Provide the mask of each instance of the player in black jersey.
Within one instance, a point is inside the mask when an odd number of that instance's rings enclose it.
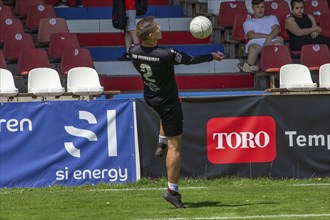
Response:
[[[181,152],[183,125],[183,114],[180,100],[178,94],[178,90],[175,78],[174,65],[185,64],[196,64],[204,62],[208,62],[214,60],[222,60],[225,56],[220,52],[215,52],[207,55],[193,56],[180,52],[175,49],[166,49],[158,46],[157,43],[162,37],[159,25],[154,21],[154,17],[150,16],[143,19],[137,23],[136,32],[138,37],[141,41],[141,45],[132,45],[128,51],[134,66],[142,76],[144,84],[144,98],[147,104],[153,108],[159,115],[161,120],[160,127],[160,136],[166,136],[167,142],[167,146],[166,164],[168,183],[168,188],[163,195],[164,199],[171,203],[177,208],[185,208],[181,200],[181,196],[178,191],[178,182],[180,173],[181,161]]]

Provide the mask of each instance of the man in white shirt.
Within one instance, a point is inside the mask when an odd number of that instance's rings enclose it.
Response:
[[[243,72],[258,72],[259,68],[256,64],[261,51],[262,47],[268,45],[283,45],[283,39],[277,35],[280,33],[280,27],[279,22],[276,16],[271,15],[269,16],[265,16],[265,5],[264,0],[252,0],[253,18],[250,19],[244,22],[243,26],[246,38],[249,39],[244,51],[248,54],[247,58],[247,62],[240,66],[239,66]]]

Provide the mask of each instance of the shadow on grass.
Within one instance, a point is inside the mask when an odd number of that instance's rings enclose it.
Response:
[[[200,202],[184,202],[185,206],[189,208],[193,208],[208,207],[236,207],[245,206],[258,205],[262,205],[277,204],[273,202],[268,202],[252,203],[234,204],[221,204],[221,202],[213,201],[202,201]]]

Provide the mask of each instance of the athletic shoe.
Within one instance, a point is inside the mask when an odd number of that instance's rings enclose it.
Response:
[[[171,191],[167,189],[164,193],[163,196],[164,199],[169,202],[174,206],[177,208],[185,208],[185,207],[181,200],[181,194],[177,193],[179,192]]]
[[[162,156],[166,156],[167,152],[167,144],[162,143],[158,143],[158,144],[157,148],[155,152],[155,156],[161,158]]]
[[[130,61],[131,60],[129,55],[126,53],[125,54],[118,58],[116,59],[119,61]]]
[[[242,64],[244,65],[240,64],[237,65],[240,70],[247,73],[257,73],[259,71],[259,67],[254,65],[250,65],[247,63]]]

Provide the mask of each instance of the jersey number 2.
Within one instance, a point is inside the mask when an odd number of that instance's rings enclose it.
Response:
[[[153,74],[150,66],[146,64],[141,64],[140,67],[141,72],[143,72],[143,76],[146,80],[150,82],[154,83],[157,81],[154,79],[152,79]]]

